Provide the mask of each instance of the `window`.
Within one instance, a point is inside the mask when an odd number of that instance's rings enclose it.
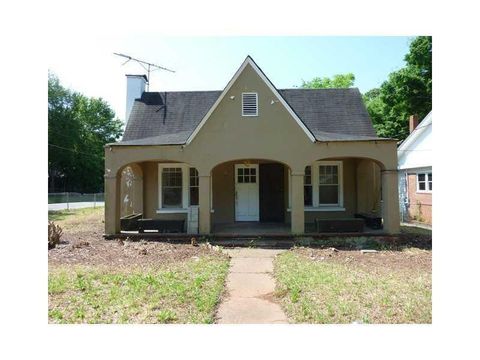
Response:
[[[340,189],[338,165],[319,165],[319,205],[340,205]]]
[[[431,192],[433,183],[432,178],[432,173],[417,173],[417,192]]]
[[[237,182],[240,183],[256,183],[256,168],[238,168],[237,178]]]
[[[190,205],[198,205],[199,203],[199,184],[198,171],[194,168],[190,168],[189,171],[189,177],[190,181],[189,185],[190,191]]]
[[[182,168],[175,168],[165,167],[162,171],[162,185],[161,189],[162,193],[162,207],[167,208],[182,208],[182,194],[183,190],[182,181]]]
[[[256,93],[242,93],[242,116],[258,116],[258,94]]]
[[[312,185],[312,181],[311,166],[307,166],[305,169],[304,184],[304,205],[307,206],[313,206],[313,196],[312,190],[313,192]]]

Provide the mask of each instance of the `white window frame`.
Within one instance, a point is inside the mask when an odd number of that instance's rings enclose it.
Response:
[[[304,169],[306,170],[307,167],[310,167],[310,184],[305,184],[306,171],[305,171],[304,178],[304,193],[305,191],[305,187],[308,186],[312,189],[312,205],[304,205],[304,207],[309,207],[313,206],[314,202],[314,194],[313,190],[314,186],[313,177],[312,169],[311,165],[309,165]]]
[[[416,175],[416,192],[419,193],[432,193],[432,188],[431,190],[428,178],[428,175],[433,173],[430,171],[425,172],[421,171],[423,172],[417,172]],[[419,179],[419,175],[423,175],[421,174],[425,175],[425,190],[420,190],[419,183],[420,183]],[[433,179],[432,181],[432,186],[433,184]]]
[[[343,183],[343,161],[315,161],[312,165],[312,182],[314,186],[313,191],[313,207],[324,208],[343,208],[344,204]],[[338,195],[338,204],[319,204],[319,166],[338,166],[338,188],[339,186]]]
[[[315,161],[307,166],[311,166],[311,179],[313,188],[312,193],[313,200],[312,201],[312,206],[304,206],[304,212],[327,211],[345,211],[344,204],[344,197],[343,174],[343,161],[339,161]],[[338,165],[339,193],[339,204],[319,204],[319,165]],[[291,194],[292,190],[290,178],[291,176],[291,172],[289,168],[288,175],[288,187],[288,207],[287,211],[291,212]]]
[[[178,163],[158,163],[158,206],[157,213],[171,213],[188,212],[189,204],[189,170],[190,166],[188,164]],[[182,168],[182,208],[163,208],[162,199],[162,174],[164,168]]]
[[[259,112],[258,109],[259,108],[258,103],[258,93],[254,92],[242,92],[242,116],[245,117],[257,117]],[[245,114],[244,111],[244,95],[255,95],[256,103],[256,113],[254,114]]]
[[[188,182],[188,203],[187,205],[191,207],[199,207],[199,204],[195,205],[192,205],[190,196],[191,194],[191,188],[194,187],[198,188],[198,192],[199,190],[199,184],[195,186],[191,186],[190,179],[190,169],[195,169],[197,172],[197,178],[199,183],[199,177],[198,169],[189,166],[187,172],[188,170],[188,177],[189,175]]]

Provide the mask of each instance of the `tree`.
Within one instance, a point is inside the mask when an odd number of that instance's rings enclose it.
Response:
[[[334,78],[324,77],[322,78],[318,77],[314,78],[310,81],[306,82],[302,79],[302,88],[318,89],[325,88],[349,88],[354,85],[355,77],[351,72],[346,74],[337,74],[332,77]]]
[[[410,44],[409,53],[405,55],[406,66],[398,71],[392,72],[380,88],[371,90],[363,95],[366,107],[371,117],[378,136],[402,139],[408,136],[408,116],[415,114],[422,118],[426,116],[432,107],[432,38],[427,36],[421,36],[414,39]]]
[[[81,192],[95,192],[103,190],[104,158],[104,144],[116,141],[122,133],[122,122],[115,118],[115,114],[108,104],[101,98],[89,98],[77,92],[64,88],[57,77],[53,74],[49,73],[48,83],[49,163],[50,191],[63,190]]]

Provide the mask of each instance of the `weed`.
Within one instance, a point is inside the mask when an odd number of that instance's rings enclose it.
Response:
[[[60,242],[63,231],[61,227],[60,226],[55,224],[53,221],[49,221],[48,226],[48,249],[51,249],[56,247]]]

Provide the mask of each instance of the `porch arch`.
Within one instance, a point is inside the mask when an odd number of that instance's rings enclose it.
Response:
[[[391,167],[391,161],[387,158],[388,163],[384,163],[385,159],[381,159],[377,156],[373,157],[362,156],[351,154],[347,156],[340,156],[320,157],[312,161],[308,166],[323,161],[342,161],[343,167],[343,174],[342,193],[345,203],[340,206],[350,210],[350,213],[359,213],[382,217],[384,226],[384,231],[393,234],[399,232],[399,213],[398,190],[398,181],[396,169]]]

